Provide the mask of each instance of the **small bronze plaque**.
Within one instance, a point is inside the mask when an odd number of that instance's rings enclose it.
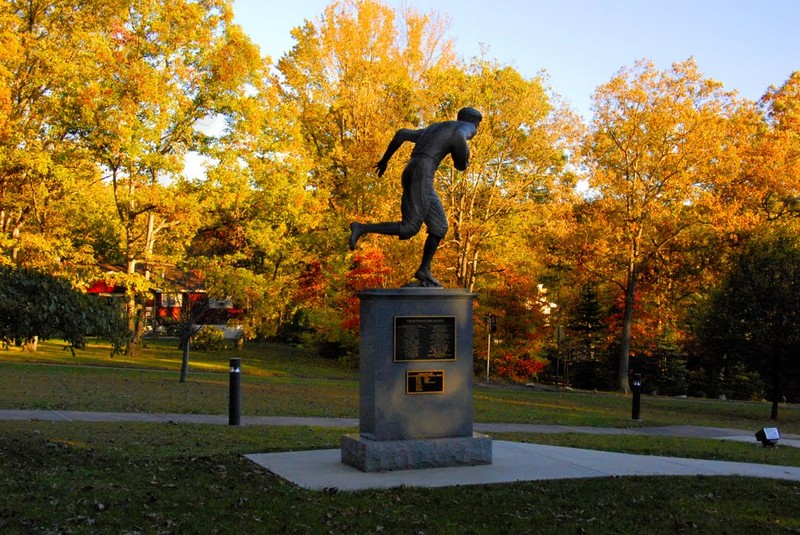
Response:
[[[456,321],[454,316],[396,316],[394,320],[394,362],[437,360],[456,360]]]
[[[444,393],[444,370],[428,370],[424,371],[406,371],[406,394],[427,394]]]

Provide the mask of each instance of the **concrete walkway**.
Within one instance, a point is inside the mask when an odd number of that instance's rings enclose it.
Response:
[[[349,491],[403,486],[422,487],[435,487],[505,483],[542,480],[634,476],[687,475],[728,476],[734,475],[800,481],[800,467],[792,467],[639,455],[502,441],[492,441],[492,465],[365,473],[342,463],[340,450],[325,450],[253,454],[245,457],[301,487],[313,490],[334,489]]]
[[[16,420],[57,421],[106,422],[130,422],[175,423],[228,425],[229,420],[227,415],[180,414],[164,413],[136,413],[100,412],[43,410],[0,410],[0,420]],[[265,417],[241,416],[241,425],[292,426],[326,427],[343,428],[354,428],[359,426],[358,419],[311,417]]]
[[[755,431],[698,426],[677,426],[622,428],[513,423],[474,423],[474,430],[481,433],[514,432],[547,434],[568,433],[663,436],[737,440],[756,443]],[[123,422],[180,423],[228,425],[228,415],[179,414],[175,413],[137,413],[37,410],[0,410],[0,421],[9,420]],[[242,416],[241,425],[292,426],[346,428],[357,428],[359,423],[358,418],[294,417],[264,416]],[[800,435],[787,435],[783,434],[779,444],[800,447]]]
[[[671,475],[735,475],[800,481],[800,467],[793,467],[628,454],[494,440],[492,464],[483,466],[442,468],[375,473],[365,473],[342,463],[339,449],[255,454],[245,457],[303,488],[319,490],[324,489],[355,490],[404,486],[420,486],[431,487],[572,478]],[[642,428],[606,428],[527,424],[475,423],[476,432],[581,433],[692,437],[743,441],[761,447],[755,439],[755,431],[692,426],[681,426]],[[0,410],[0,420],[112,422],[148,422],[228,425],[228,417],[220,415],[154,414],[36,410]],[[330,427],[346,429],[358,427],[358,419],[298,417],[245,417],[241,418],[243,425]],[[778,445],[800,447],[800,435],[783,435]]]

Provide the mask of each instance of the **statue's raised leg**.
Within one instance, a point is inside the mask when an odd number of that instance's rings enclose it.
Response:
[[[401,239],[413,236],[419,230],[399,222],[364,223],[352,222],[350,226],[349,248],[354,250],[360,237],[366,234],[374,233],[397,236],[401,237]]]

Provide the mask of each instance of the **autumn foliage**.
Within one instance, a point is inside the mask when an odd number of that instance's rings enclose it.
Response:
[[[544,77],[525,78],[512,67],[482,56],[465,60],[456,56],[444,14],[392,8],[378,0],[335,0],[317,17],[292,30],[294,46],[280,58],[265,58],[234,21],[231,0],[33,2],[12,0],[0,4],[0,263],[59,274],[84,287],[105,276],[100,265],[117,265],[133,352],[148,323],[147,304],[154,289],[175,290],[182,284],[164,274],[174,271],[200,274],[208,293],[231,298],[248,313],[243,322],[249,337],[290,337],[305,344],[323,342],[347,352],[357,345],[357,293],[365,288],[398,286],[408,281],[418,263],[424,235],[408,241],[370,235],[354,253],[347,249],[347,225],[354,220],[399,220],[401,166],[410,149],[403,146],[382,179],[372,169],[395,131],[451,119],[466,104],[482,110],[484,121],[472,142],[469,170],[459,173],[446,158],[434,179],[451,223],[432,268],[447,287],[462,287],[476,293],[476,341],[486,334],[481,318],[490,311],[501,319],[495,341],[493,373],[521,381],[554,379],[555,360],[610,378],[602,387],[627,390],[632,358],[675,359],[674,372],[700,376],[712,357],[693,358],[697,340],[690,317],[723,280],[744,246],[777,228],[795,233],[800,209],[800,73],[788,73],[757,102],[746,100],[704,75],[696,60],[679,58],[665,69],[643,59],[598,82],[591,119],[584,122],[562,102]],[[588,287],[595,306],[590,323],[582,314]],[[478,359],[486,351],[475,344]]]
[[[342,327],[357,334],[359,326],[359,300],[357,296],[358,292],[369,289],[386,287],[387,282],[392,273],[391,267],[387,265],[385,257],[381,250],[373,247],[366,247],[354,254],[352,268],[347,272],[346,279],[347,297],[344,305]]]

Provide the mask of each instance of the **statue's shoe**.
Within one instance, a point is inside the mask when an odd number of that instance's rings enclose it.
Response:
[[[437,287],[441,288],[443,285],[434,277],[430,271],[426,270],[418,270],[414,276],[418,281],[416,285],[420,287]]]
[[[355,222],[350,223],[350,229],[349,246],[350,250],[355,250],[357,242],[363,233],[362,224]]]

